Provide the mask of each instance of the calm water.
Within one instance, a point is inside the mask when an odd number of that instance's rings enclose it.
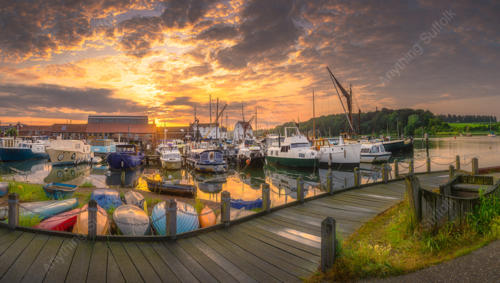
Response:
[[[127,172],[124,176],[119,172],[110,172],[106,166],[91,167],[87,165],[72,166],[68,167],[52,166],[46,159],[36,161],[0,163],[0,174],[3,178],[36,183],[62,182],[80,185],[89,181],[97,187],[119,187],[138,188],[147,191],[147,186],[142,178],[144,174],[159,174],[165,179],[179,180],[180,183],[193,184],[197,187],[197,197],[203,200],[219,202],[221,192],[225,190],[230,191],[232,199],[254,200],[261,197],[260,185],[264,182],[270,183],[271,189],[271,197],[273,206],[296,200],[297,179],[299,175],[305,182],[306,196],[310,196],[320,193],[319,184],[325,184],[328,170],[323,169],[300,171],[267,166],[262,170],[246,170],[240,171],[233,169],[228,173],[223,175],[209,175],[193,173],[186,170],[166,171],[160,169],[148,168]],[[454,161],[456,155],[460,155],[464,169],[470,169],[470,159],[478,156],[480,167],[500,165],[500,138],[482,137],[458,137],[456,138],[447,138],[431,139],[428,153],[425,148],[424,142],[420,140],[415,141],[414,154],[395,156],[401,163],[400,172],[405,173],[405,162],[414,156],[415,162],[415,171],[420,172],[425,170],[425,160],[428,154],[432,159],[432,170],[447,169],[449,164]],[[344,170],[333,170],[334,189],[339,189],[354,185],[354,175],[351,168]],[[381,178],[379,165],[361,164],[362,179],[364,183],[374,181]]]

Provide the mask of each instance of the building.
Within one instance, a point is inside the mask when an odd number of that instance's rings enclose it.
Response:
[[[45,126],[47,125],[42,126],[32,125],[33,126],[27,125],[25,125],[21,127],[20,126],[18,135],[21,136],[25,137],[40,136],[52,136],[52,130],[53,126],[51,125]]]
[[[189,126],[182,126],[180,127],[156,127],[156,137],[159,142],[163,140],[165,140],[178,139],[183,140],[191,136],[192,132],[190,132],[190,130]]]
[[[148,116],[89,116],[86,130],[88,139],[114,139],[115,141],[126,142],[154,143],[155,141],[156,128],[155,124],[149,124]]]
[[[59,137],[59,136],[63,139],[72,139],[77,140],[86,139],[87,135],[86,131],[87,125],[85,124],[55,124],[51,126],[51,136],[54,137]]]
[[[224,127],[219,127],[219,123],[192,123],[190,126],[193,138],[199,137],[201,139],[227,139],[227,129]]]
[[[249,122],[241,121],[237,121],[234,127],[233,134],[233,140],[236,141],[241,141],[245,139],[245,135],[247,137],[253,137],[253,132],[251,124]]]

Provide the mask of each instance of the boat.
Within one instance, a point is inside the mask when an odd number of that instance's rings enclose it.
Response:
[[[111,208],[116,208],[122,205],[122,201],[121,201],[119,192],[117,190],[109,189],[95,189],[91,194],[91,199],[96,201],[98,204],[100,206],[107,210]]]
[[[391,139],[382,141],[382,143],[385,149],[385,151],[393,153],[404,152],[411,151],[413,148],[413,139],[409,138],[405,138],[407,139],[397,139],[393,140]]]
[[[188,166],[195,169],[196,171],[208,173],[225,173],[229,167],[224,159],[223,151],[216,149],[206,149],[200,148],[198,149],[192,149],[189,153],[189,157],[185,160]]]
[[[392,154],[391,153],[391,152],[386,151],[382,142],[377,142],[373,143],[366,143],[361,145],[361,148],[360,161],[366,163],[370,163],[387,162],[390,158]]]
[[[80,208],[75,208],[75,209],[55,215],[42,221],[33,228],[48,230],[59,231],[66,231],[71,232],[77,220],[77,217],[81,210]]]
[[[124,194],[125,203],[129,205],[134,205],[144,210],[145,206],[147,206],[143,195],[137,192],[133,191],[129,191]]]
[[[60,199],[65,199],[71,197],[78,187],[75,185],[60,183],[50,183],[43,186],[43,190],[44,190],[47,197],[51,199],[62,200]]]
[[[216,220],[217,218],[213,210],[207,206],[205,206],[201,211],[198,217],[201,229],[202,228],[204,228],[215,225],[216,224]]]
[[[72,231],[73,233],[88,235],[88,205],[84,205],[81,209],[80,213],[77,215],[77,219]],[[98,205],[97,208],[97,225],[96,229],[97,235],[106,235],[109,233],[110,225],[106,211]]]
[[[127,235],[139,236],[147,234],[149,231],[149,218],[145,211],[134,205],[127,205],[129,204],[118,207],[113,214],[113,220],[116,224],[122,234]]]
[[[216,175],[210,174],[193,174],[194,181],[197,188],[201,191],[205,193],[212,194],[216,194],[222,191],[223,185],[227,182],[227,178],[226,174],[220,174]]]
[[[316,150],[312,149],[308,139],[303,135],[302,135],[297,127],[285,127],[285,139],[277,145],[272,145],[267,151],[266,162],[289,167],[300,168],[313,168],[318,166],[318,155]]]
[[[238,147],[238,153],[237,157],[240,167],[245,167],[245,168],[249,167],[254,168],[262,168],[265,162],[265,156],[264,152],[260,146],[255,139],[245,139]]]
[[[160,159],[162,167],[168,170],[176,170],[181,169],[182,163],[181,153],[180,152],[176,145],[175,145],[171,143],[167,144],[161,144],[157,149],[157,151],[160,155]]]
[[[111,153],[116,152],[116,145],[113,139],[97,139],[96,140],[92,140],[90,143],[91,149],[95,156],[106,156]]]
[[[145,179],[148,185],[149,190],[153,192],[185,196],[194,197],[196,193],[196,188],[192,185],[175,183],[171,181],[155,180],[151,178],[145,177]]]
[[[13,161],[21,161],[33,159],[44,159],[48,158],[48,154],[46,152],[47,143],[40,141],[34,141],[36,142],[22,140],[11,137],[0,138],[0,161],[4,162]]]
[[[176,229],[178,234],[180,234],[198,229],[199,225],[198,215],[196,211],[192,206],[188,204],[183,202],[177,201],[177,218],[176,220],[177,224]],[[165,214],[166,216],[165,208],[166,202],[164,201],[157,204],[152,211],[151,220],[152,225],[156,233],[160,235],[166,235],[166,223]]]
[[[241,199],[232,199],[230,200],[230,204],[231,208],[240,209],[250,210],[258,208],[262,208],[262,199],[258,199],[250,201],[246,201]]]
[[[116,145],[116,152],[110,153],[107,157],[107,161],[111,169],[119,170],[134,169],[141,166],[142,162],[144,158],[144,154],[142,152],[138,151],[136,145]]]
[[[50,145],[46,150],[53,165],[74,165],[82,163],[90,163],[93,157],[93,154],[90,149],[90,145],[86,144],[80,140],[59,140],[52,141]]]
[[[20,203],[20,216],[23,217],[32,218],[36,217],[41,220],[45,219],[57,214],[70,210],[74,208],[78,205],[78,201],[75,197],[70,199],[62,200],[52,200],[48,201],[32,202]],[[0,219],[5,219],[8,215],[8,206],[0,207]]]
[[[319,165],[343,165],[354,166],[360,164],[360,159],[361,143],[345,143],[341,135],[337,140],[333,140],[333,142],[327,139],[318,139],[314,141],[314,145],[318,152]]]
[[[9,183],[7,182],[0,182],[0,197],[1,197],[7,194],[9,190]]]

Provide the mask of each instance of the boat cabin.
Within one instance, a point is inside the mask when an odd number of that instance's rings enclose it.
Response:
[[[119,153],[133,154],[137,154],[138,151],[136,145],[128,144],[124,145],[116,145],[116,152]]]
[[[372,154],[381,153],[385,153],[386,151],[382,143],[376,143],[372,144],[363,144],[361,150],[362,155],[363,153],[367,154],[368,153]]]

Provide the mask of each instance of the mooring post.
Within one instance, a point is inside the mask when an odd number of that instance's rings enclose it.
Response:
[[[460,170],[461,169],[460,166],[460,156],[458,155],[456,155],[456,165],[455,163],[456,170]]]
[[[336,243],[336,224],[335,220],[331,217],[326,217],[321,224],[321,271],[325,273],[328,269],[332,268],[335,261],[336,254],[335,253],[337,241]]]
[[[427,157],[426,160],[426,165],[427,173],[431,173],[431,161],[430,157]]]
[[[223,191],[221,194],[221,222],[227,227],[229,226],[230,222],[230,193],[227,191]]]
[[[453,165],[450,164],[449,167],[449,177],[450,179],[454,177],[455,173],[455,169]]]
[[[166,235],[172,237],[170,238],[175,238],[177,233],[177,204],[175,200],[171,199],[167,201],[166,201],[165,205],[166,221]]]
[[[354,169],[354,185],[355,187],[359,187],[360,185],[360,178],[359,169],[360,168],[356,167]]]
[[[326,180],[326,187],[327,191],[329,194],[333,194],[333,175],[331,171],[332,170],[328,170]]]
[[[266,183],[262,183],[264,184],[261,184],[262,196],[262,201],[263,201],[262,205],[262,209],[263,211],[270,212],[271,205],[270,194],[270,185]]]
[[[398,160],[395,160],[394,163],[394,178],[397,179],[399,178],[399,164]]]
[[[410,175],[405,178],[406,190],[406,194],[409,200],[409,202],[413,218],[416,220],[416,223],[420,223],[422,215],[421,198],[420,183],[418,177],[417,177],[413,175]]]
[[[297,199],[299,202],[300,203],[304,203],[304,189],[302,181],[302,177],[298,176],[300,177],[297,177]]]
[[[382,179],[383,183],[388,183],[388,170],[387,165],[388,167],[387,163],[384,163],[382,166]]]
[[[98,212],[97,204],[96,200],[92,199],[91,199],[88,204],[88,238],[91,240],[95,240],[97,235],[97,210]]]
[[[332,153],[330,151],[329,155],[328,166],[328,168],[331,168],[332,160]]]
[[[478,175],[479,173],[478,160],[479,159],[475,157],[473,158],[472,159],[472,175]]]
[[[10,229],[14,230],[19,224],[19,195],[16,193],[10,193],[8,196],[8,225]]]
[[[410,159],[409,164],[409,171],[408,173],[409,175],[414,174],[414,160],[412,159]]]

